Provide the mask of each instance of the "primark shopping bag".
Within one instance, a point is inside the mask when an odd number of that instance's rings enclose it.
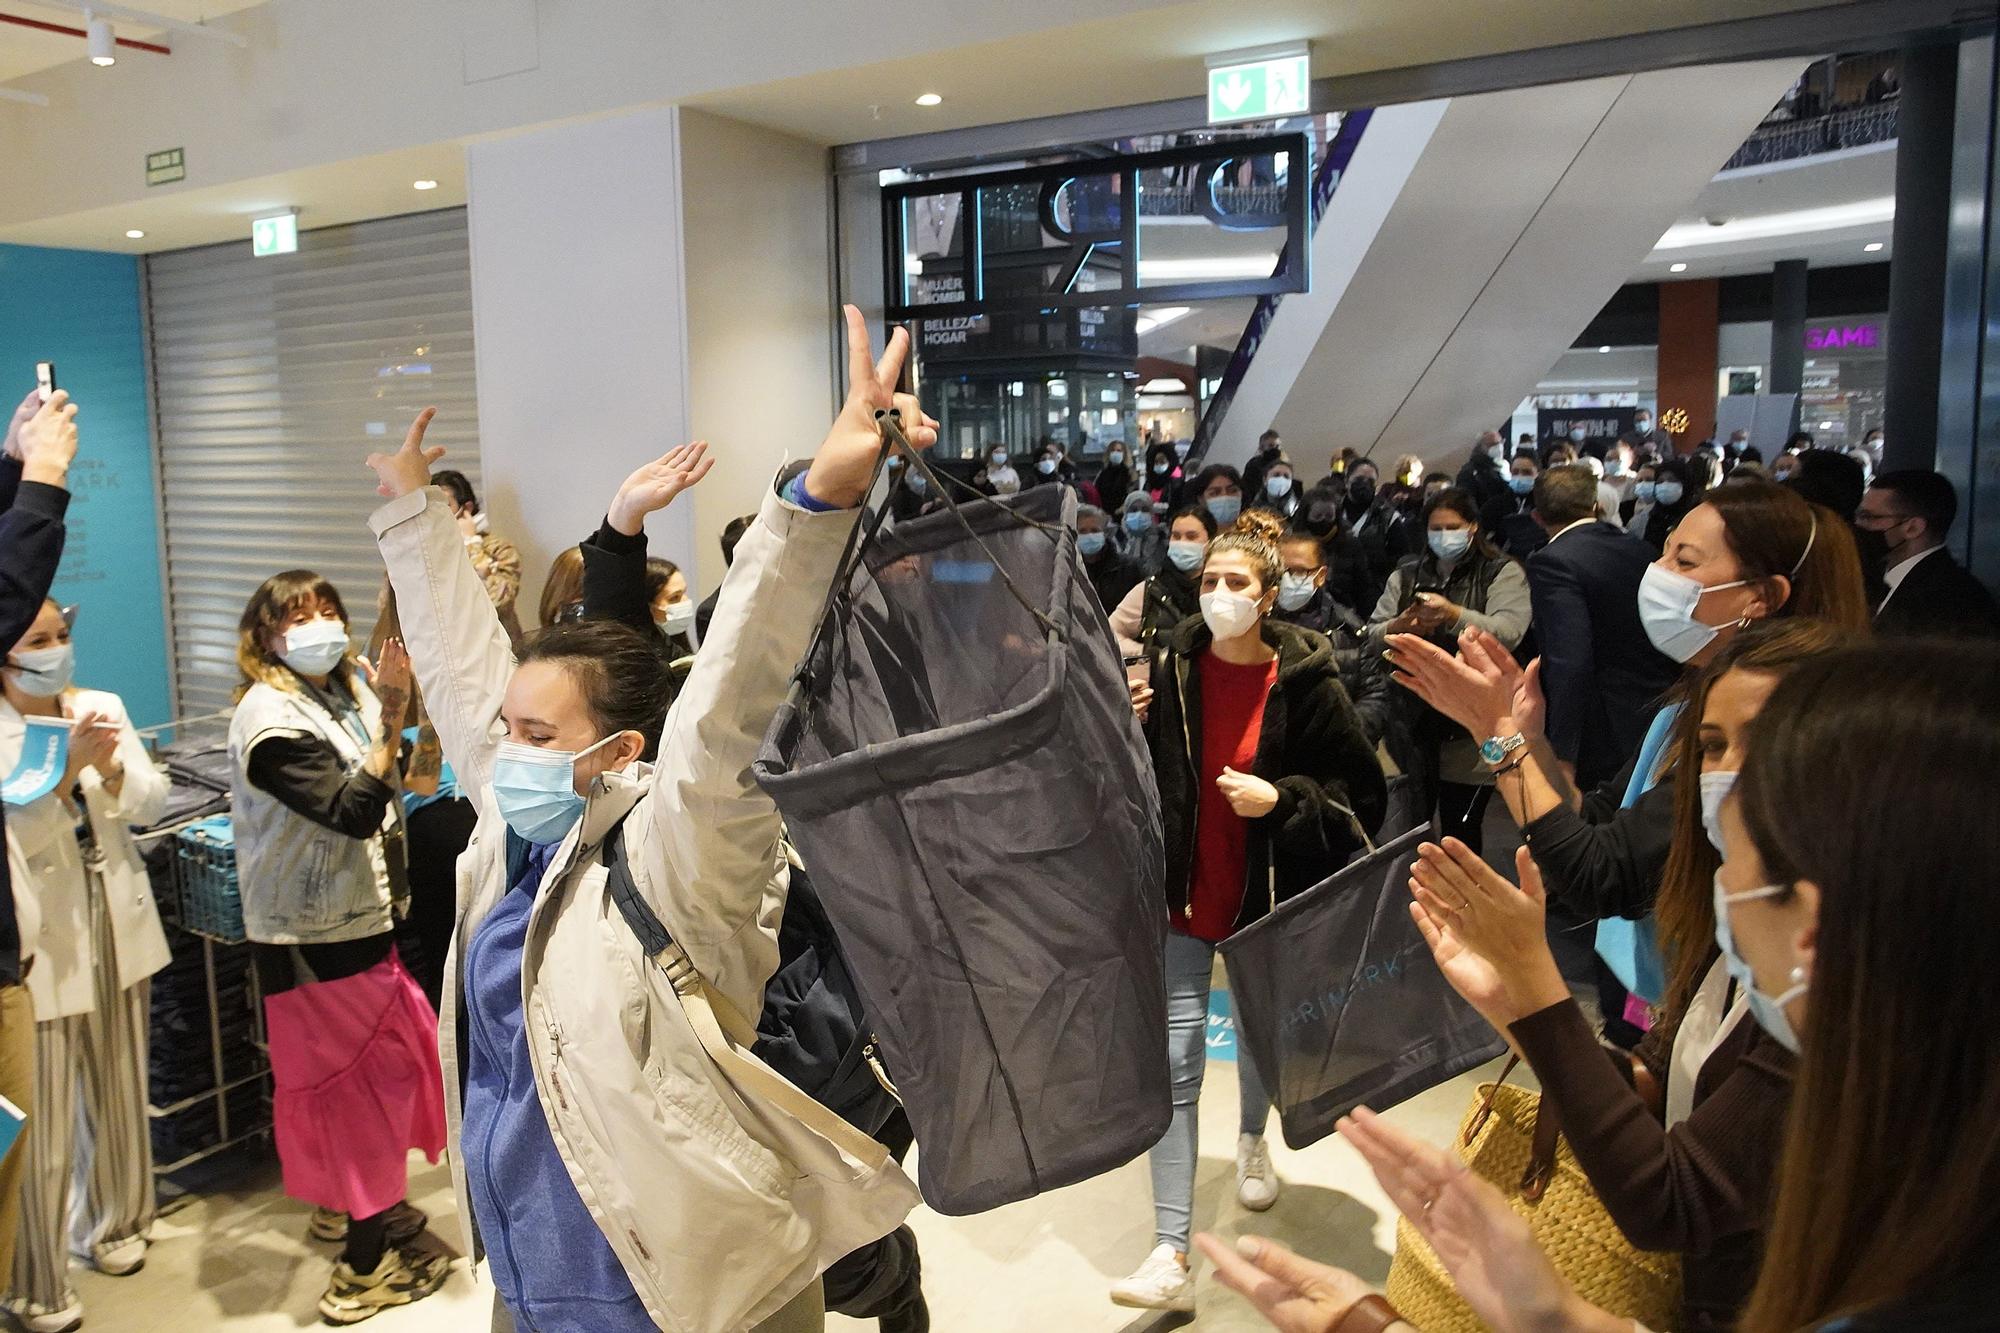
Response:
[[[1280,1114],[1286,1144],[1300,1149],[1330,1134],[1339,1118],[1363,1103],[1380,1111],[1492,1059],[1507,1048],[1493,1028],[1459,997],[1439,971],[1410,914],[1408,882],[1419,844],[1436,836],[1428,826],[1405,832],[1226,940],[1219,946],[1225,957],[1240,1041],[1246,1043]]]
[[[926,1201],[941,1214],[970,1214],[1094,1176],[1138,1157],[1162,1136],[1171,1117],[1163,972],[1163,843],[1156,785],[1115,642],[1075,553],[1075,494],[1052,484],[999,500],[979,500],[899,524],[866,523],[840,572],[817,638],[756,762],[756,775],[781,810],[851,964],[886,1067],[905,1105],[919,1145],[919,1178]]]

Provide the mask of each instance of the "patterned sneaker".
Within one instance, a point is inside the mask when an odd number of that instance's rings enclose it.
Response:
[[[317,1305],[324,1323],[337,1326],[351,1325],[367,1320],[384,1309],[411,1304],[437,1291],[449,1274],[449,1256],[412,1254],[391,1247],[371,1274],[357,1274],[344,1260],[336,1263],[326,1291]]]
[[[1276,1202],[1281,1186],[1271,1160],[1268,1144],[1262,1136],[1242,1135],[1239,1139],[1237,1162],[1239,1203],[1246,1209],[1257,1212],[1268,1211]]]
[[[405,1201],[396,1204],[388,1211],[385,1233],[386,1243],[393,1248],[407,1246],[423,1234],[427,1228],[428,1216]],[[345,1242],[351,1220],[347,1213],[324,1208],[315,1208],[309,1227],[310,1234],[314,1239],[326,1242]]]
[[[1172,1245],[1161,1243],[1133,1275],[1113,1285],[1110,1299],[1117,1305],[1135,1308],[1188,1312],[1195,1310],[1195,1286],[1193,1277],[1185,1262]]]
[[[100,1272],[108,1276],[121,1277],[135,1274],[143,1268],[146,1260],[148,1242],[145,1236],[136,1236],[115,1244],[96,1247],[90,1256],[77,1256],[83,1258]]]
[[[4,1307],[22,1329],[30,1333],[69,1333],[83,1325],[83,1310],[81,1304],[72,1297],[66,1307],[50,1308],[24,1300],[7,1301]]]

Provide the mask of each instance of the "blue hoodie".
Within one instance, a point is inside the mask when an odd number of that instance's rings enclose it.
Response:
[[[523,1333],[656,1333],[657,1326],[647,1313],[618,1259],[585,1206],[561,1158],[539,1100],[524,1031],[522,964],[525,936],[539,885],[558,845],[536,846],[508,833],[509,891],[480,925],[466,953],[465,979],[468,1040],[461,1143],[474,1219],[485,1246],[494,1283]]]

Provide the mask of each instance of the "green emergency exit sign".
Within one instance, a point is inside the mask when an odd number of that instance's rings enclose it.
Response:
[[[1215,124],[1268,119],[1304,114],[1310,109],[1310,81],[1309,54],[1301,47],[1274,52],[1236,53],[1209,58],[1207,98],[1208,123]]]
[[[289,212],[252,219],[253,257],[263,257],[296,252],[298,248],[297,212]]]

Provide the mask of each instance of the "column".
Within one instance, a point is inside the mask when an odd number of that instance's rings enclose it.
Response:
[[[1677,447],[1687,450],[1713,435],[1716,421],[1719,321],[1719,282],[1711,279],[1662,283],[1659,288],[1659,334],[1657,364],[1657,397],[1659,416],[1664,426],[1670,412],[1684,411],[1689,418],[1687,427],[1675,435]]]
[[[1890,349],[1886,387],[1884,468],[1933,467],[1937,456],[1940,376],[1943,339],[1959,48],[1955,44],[1915,47],[1902,53],[1896,200],[1887,341]]]
[[[1772,336],[1768,393],[1798,395],[1802,389],[1805,354],[1805,335],[1808,263],[1804,260],[1783,260],[1773,265]],[[1798,430],[1802,412],[1796,401],[1791,416],[1791,430]]]

